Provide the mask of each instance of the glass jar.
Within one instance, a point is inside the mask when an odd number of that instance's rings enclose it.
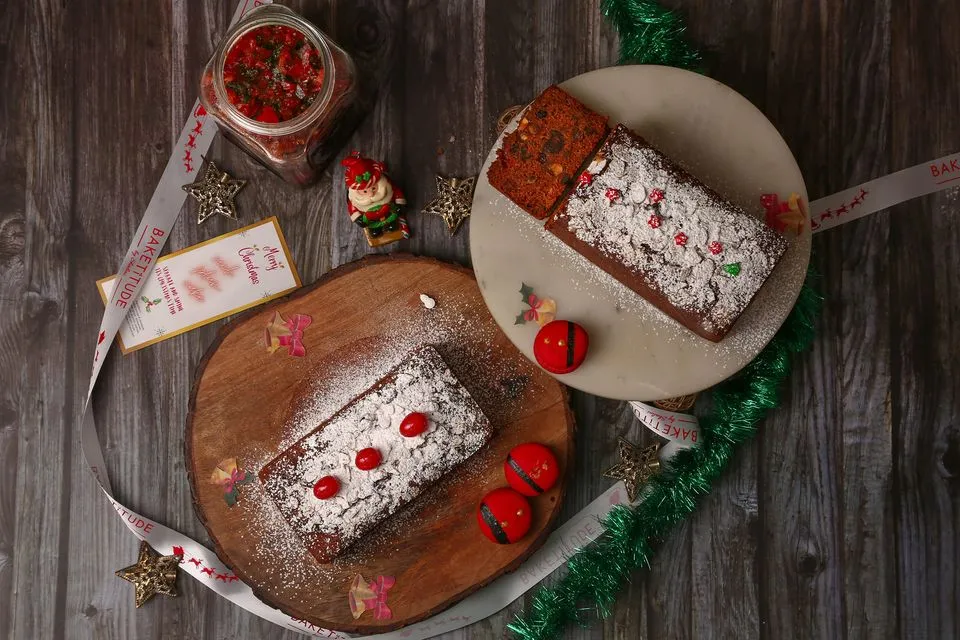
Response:
[[[313,184],[355,128],[359,116],[357,76],[355,65],[349,55],[320,30],[287,7],[270,3],[252,10],[228,32],[206,66],[201,79],[200,98],[202,105],[217,121],[225,136],[286,181],[302,186]],[[227,70],[232,81],[224,77]]]

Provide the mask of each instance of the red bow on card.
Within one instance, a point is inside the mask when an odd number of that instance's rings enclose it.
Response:
[[[378,576],[375,581],[368,585],[375,595],[375,597],[363,601],[366,608],[373,611],[376,619],[388,619],[392,618],[392,612],[386,603],[387,595],[387,591],[395,585],[395,578],[390,576]]]
[[[310,316],[302,314],[296,314],[286,321],[285,326],[291,332],[286,335],[282,335],[278,337],[278,342],[280,346],[287,346],[289,355],[296,357],[304,357],[306,352],[302,342],[303,334],[303,330],[313,322]]]

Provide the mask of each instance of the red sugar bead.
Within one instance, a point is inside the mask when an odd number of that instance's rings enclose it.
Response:
[[[681,246],[685,246],[688,240],[688,236],[685,233],[681,232],[674,237],[676,245]]]
[[[313,492],[316,498],[321,499],[327,499],[333,497],[339,492],[340,484],[336,478],[332,476],[323,476],[315,484],[313,488]]]
[[[714,255],[718,255],[722,252],[723,248],[721,243],[717,241],[711,241],[708,246],[709,251]]]
[[[427,429],[428,423],[427,417],[423,414],[418,412],[414,412],[406,416],[402,421],[399,427],[400,434],[406,437],[414,437],[423,433]]]
[[[661,227],[662,218],[657,214],[652,214],[648,219],[647,223],[650,227],[655,229]]]
[[[664,199],[665,195],[663,191],[659,189],[652,189],[648,197],[650,204],[656,204],[660,202]]]
[[[358,452],[355,459],[355,463],[358,468],[365,471],[371,470],[379,466],[382,460],[381,455],[377,449],[370,447],[362,449]]]
[[[621,192],[616,189],[611,187],[606,189],[605,194],[606,198],[611,202],[621,199]]]

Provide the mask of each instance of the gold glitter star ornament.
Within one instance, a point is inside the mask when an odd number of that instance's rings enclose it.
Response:
[[[443,219],[452,235],[454,235],[464,220],[471,215],[472,201],[472,195],[476,179],[475,177],[463,178],[445,178],[438,175],[436,179],[437,185],[437,196],[423,208],[423,213],[427,213],[437,215]]]
[[[135,585],[135,604],[138,608],[157,593],[169,596],[177,596],[176,581],[182,556],[178,555],[162,556],[152,549],[146,541],[141,541],[137,563],[115,572],[117,576]]]
[[[639,494],[640,488],[654,475],[659,471],[660,464],[658,454],[660,446],[655,444],[642,449],[623,438],[619,438],[618,451],[620,461],[612,467],[603,472],[603,476],[624,482],[630,504],[635,502]]]
[[[181,188],[199,203],[197,224],[201,224],[212,215],[219,214],[234,220],[238,219],[234,198],[239,191],[244,187],[247,181],[235,179],[227,173],[219,169],[213,162],[209,160],[203,178],[197,182],[185,185]]]

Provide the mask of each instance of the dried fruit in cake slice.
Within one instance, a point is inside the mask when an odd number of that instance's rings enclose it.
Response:
[[[716,343],[726,335],[765,282],[788,247],[784,238],[760,221],[718,195],[623,125],[617,126],[588,166],[589,178],[582,181],[550,219],[546,228],[590,261],[692,331]]]
[[[432,347],[424,347],[408,355],[397,367],[260,470],[259,477],[280,512],[320,563],[329,563],[384,520],[430,488],[483,447],[492,435],[492,426],[472,397]],[[427,422],[419,433],[401,433],[401,424],[414,413],[424,416]],[[376,453],[376,465],[368,460]]]
[[[506,135],[487,174],[490,184],[536,218],[544,219],[551,213],[567,189],[573,186],[585,161],[592,155],[608,132],[607,118],[590,110],[574,98],[556,86],[551,86],[538,96],[523,113],[517,129]]]

